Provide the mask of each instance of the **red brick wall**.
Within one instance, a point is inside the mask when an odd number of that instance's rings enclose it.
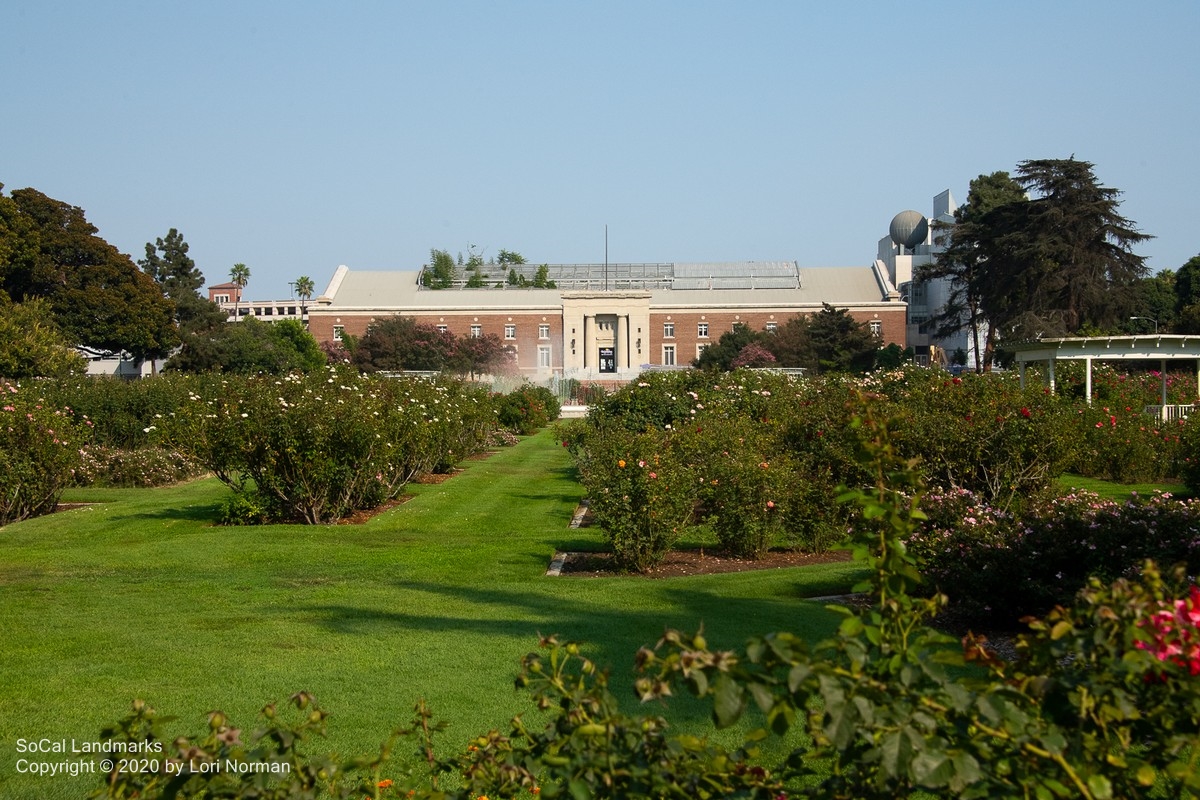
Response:
[[[427,314],[404,314],[415,318],[420,323],[434,326],[445,325],[448,332],[457,337],[470,337],[472,325],[481,325],[481,335],[494,334],[504,345],[516,345],[519,368],[534,371],[537,367],[537,345],[551,345],[552,366],[561,368],[563,360],[562,316],[551,313],[515,314],[485,314],[472,312],[454,313],[435,312]],[[310,318],[310,332],[319,341],[333,341],[334,325],[342,325],[345,333],[358,337],[364,335],[372,320],[385,315],[359,315],[343,313],[339,315],[318,315]],[[505,325],[516,325],[515,339],[505,339]],[[550,325],[549,339],[539,339],[539,325]]]
[[[651,313],[650,350],[644,354],[644,360],[656,364],[661,363],[663,344],[674,344],[676,348],[676,363],[682,365],[690,364],[697,356],[697,346],[702,343],[715,345],[722,335],[732,330],[735,323],[745,324],[754,330],[764,330],[770,321],[781,327],[797,314],[789,313],[745,311],[729,312],[672,311],[672,313]],[[873,311],[851,311],[851,317],[864,324],[877,319],[882,323],[882,341],[884,345],[894,342],[903,347],[905,340],[905,310],[901,306],[895,310]],[[674,323],[674,338],[664,338],[664,325],[667,321]],[[698,336],[698,325],[703,322],[708,324],[708,337]]]
[[[651,312],[649,331],[640,335],[643,341],[642,353],[631,356],[635,367],[642,363],[662,364],[662,344],[673,343],[676,347],[676,364],[688,365],[697,357],[696,348],[699,343],[715,344],[723,334],[731,330],[735,322],[745,324],[755,330],[764,330],[769,320],[782,327],[795,313],[745,311],[727,312],[689,311]],[[472,324],[480,324],[482,334],[495,334],[503,343],[517,346],[519,368],[531,371],[536,369],[538,344],[549,344],[552,348],[552,367],[561,368],[564,362],[563,347],[569,347],[570,336],[563,338],[562,315],[549,311],[521,314],[486,314],[477,312],[408,314],[427,324],[444,326],[457,337],[469,337]],[[341,324],[346,333],[361,337],[375,315],[343,313],[339,315],[314,314],[310,318],[310,331],[318,341],[332,341],[334,324]],[[882,322],[882,344],[894,342],[903,347],[905,342],[905,311],[901,305],[894,310],[852,311],[850,316],[863,323],[876,319]],[[516,324],[516,340],[504,339],[505,324]],[[674,322],[674,337],[668,340],[662,335],[666,321]],[[538,339],[538,327],[542,323],[550,326],[549,340]],[[698,336],[699,322],[707,322],[709,335],[706,339]]]

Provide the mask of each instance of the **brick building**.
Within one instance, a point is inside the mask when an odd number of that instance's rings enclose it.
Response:
[[[336,341],[344,334],[362,336],[374,319],[397,314],[413,317],[462,337],[494,334],[515,351],[520,372],[533,379],[554,375],[570,378],[628,380],[646,368],[689,365],[708,345],[738,324],[765,331],[784,324],[794,315],[820,312],[823,303],[848,310],[854,318],[871,326],[883,344],[905,345],[906,305],[881,266],[804,268],[793,262],[736,262],[715,264],[485,265],[476,281],[490,288],[466,288],[465,277],[446,290],[424,288],[421,271],[361,271],[338,266],[325,292],[308,306],[309,329],[318,341]],[[555,288],[526,288],[510,285],[510,269],[526,283],[552,281]]]

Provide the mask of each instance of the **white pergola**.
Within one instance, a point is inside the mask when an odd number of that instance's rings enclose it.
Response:
[[[1055,365],[1058,360],[1084,361],[1086,366],[1086,398],[1089,405],[1092,401],[1092,361],[1129,360],[1159,361],[1162,378],[1162,407],[1164,415],[1167,407],[1167,365],[1169,361],[1192,360],[1196,366],[1198,385],[1200,387],[1200,336],[1189,335],[1153,334],[1120,336],[1051,338],[1007,346],[1016,355],[1022,388],[1025,385],[1026,366],[1031,362],[1047,362],[1048,366],[1046,379],[1051,392],[1055,392]]]

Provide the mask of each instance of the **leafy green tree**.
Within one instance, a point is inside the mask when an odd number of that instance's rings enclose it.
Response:
[[[83,359],[70,345],[55,323],[53,313],[47,301],[36,298],[20,303],[14,303],[0,292],[0,377],[12,379],[39,377],[61,378],[86,371],[86,365]]]
[[[1018,168],[1018,181],[1028,192],[1041,194],[1035,199],[998,206],[982,220],[989,246],[996,256],[991,262],[983,295],[985,313],[1006,339],[1032,338],[1041,335],[1064,335],[1086,329],[1109,330],[1129,315],[1131,286],[1146,273],[1144,259],[1132,253],[1131,245],[1149,238],[1133,229],[1132,223],[1117,214],[1117,191],[1098,185],[1089,163],[1070,160],[1023,161]]]
[[[38,238],[32,220],[22,212],[16,201],[2,194],[4,184],[0,183],[0,294],[12,294],[24,297],[26,286],[21,282],[33,274],[38,252]]]
[[[1175,301],[1174,310],[1177,318],[1176,329],[1177,333],[1193,333],[1200,332],[1200,254],[1189,259],[1175,274],[1174,287]]]
[[[428,371],[445,369],[453,359],[455,347],[455,337],[450,333],[440,331],[432,325],[417,322],[414,318],[397,315],[374,321],[354,348],[352,363],[365,372],[411,370]]]
[[[981,368],[990,369],[990,354],[994,348],[995,331],[993,322],[982,314],[983,294],[997,254],[989,251],[990,231],[981,222],[989,212],[1001,206],[1025,201],[1025,189],[1006,172],[1000,171],[985,175],[981,175],[971,182],[967,202],[955,210],[955,222],[950,224],[935,222],[934,227],[938,242],[945,247],[933,264],[918,267],[916,278],[920,281],[950,279],[950,295],[946,306],[930,320],[937,338],[949,338],[967,326],[976,353],[987,353]],[[985,348],[981,349],[981,327],[986,329]]]
[[[777,362],[781,367],[815,369],[816,364],[809,332],[809,315],[800,314],[791,317],[767,337],[766,345],[775,357]]]
[[[902,348],[897,344],[893,342],[877,351],[875,364],[877,368],[888,370],[898,368],[904,364],[912,361],[914,353],[912,348]],[[966,354],[960,350],[956,352],[955,363],[958,363],[958,353],[962,352],[962,364],[966,363]]]
[[[708,347],[692,362],[695,367],[706,370],[727,371],[734,369],[733,363],[743,349],[752,344],[762,344],[767,341],[767,335],[761,331],[756,331],[743,324],[736,324],[733,330],[723,333],[716,343]]]
[[[1134,287],[1147,273],[1143,257],[1134,254],[1131,247],[1152,237],[1135,230],[1134,223],[1117,213],[1119,191],[1099,185],[1091,163],[1072,159],[1027,160],[1019,163],[1015,180],[1000,172],[978,178],[950,236],[949,245],[934,267],[921,272],[922,276],[954,278],[961,289],[950,315],[966,311],[969,319],[985,319],[989,329],[982,359],[984,369],[989,369],[998,339],[1017,340],[1043,335],[1064,335],[1084,330],[1117,330],[1134,310]]]
[[[239,317],[239,311],[238,307],[240,299],[240,295],[242,291],[248,283],[251,272],[249,267],[243,263],[235,263],[229,273],[231,282],[239,289],[235,297],[235,312],[234,317],[236,321]]]
[[[288,370],[298,369],[306,373],[317,370],[326,365],[326,358],[318,343],[300,320],[286,319],[266,324],[269,332],[269,337],[286,356],[289,363]]]
[[[13,191],[10,202],[0,203],[0,254],[5,260],[0,266],[1,288],[17,303],[40,296],[48,300],[58,325],[71,342],[116,352],[124,351],[139,359],[165,356],[179,341],[174,319],[175,307],[152,277],[141,272],[129,257],[97,235],[98,230],[86,220],[83,210],[49,197],[31,188]]]
[[[513,371],[513,358],[511,352],[494,333],[476,337],[453,337],[453,347],[445,366],[456,373],[473,377],[483,374],[507,374]]]
[[[541,264],[537,270],[532,285],[536,288],[556,288],[556,282],[549,279],[549,268],[547,264]]]
[[[1165,269],[1155,274],[1138,280],[1132,288],[1131,317],[1145,317],[1157,323],[1157,330],[1161,332],[1174,331],[1176,324],[1176,313],[1175,274],[1174,270]],[[1148,323],[1142,319],[1127,319],[1122,326],[1122,330],[1132,333],[1142,333],[1148,330]]]
[[[872,368],[879,343],[867,324],[855,320],[846,309],[837,309],[826,303],[822,310],[809,319],[809,336],[820,372],[865,372]]]
[[[138,262],[143,271],[162,285],[165,293],[170,297],[174,298],[190,293],[197,293],[204,283],[204,277],[193,260],[188,254],[189,246],[177,229],[171,228],[165,238],[157,238],[155,244],[147,243],[145,247],[146,257]]]
[[[518,252],[501,249],[497,257],[497,263],[501,265],[506,265],[523,264],[527,263],[525,257]]]
[[[327,359],[323,350],[299,320],[284,320],[268,323],[251,316],[236,324],[225,324],[187,338],[182,348],[167,364],[168,370],[192,372],[222,372],[244,374],[284,374],[295,371],[310,372],[326,365]]]
[[[764,340],[767,346],[782,367],[803,368],[812,373],[836,371],[841,372],[866,372],[874,366],[879,343],[867,324],[856,321],[846,309],[838,309],[824,303],[822,311],[811,315],[796,315]]]
[[[446,250],[430,249],[430,264],[422,271],[422,281],[424,286],[433,289],[446,289],[452,286],[457,274],[457,268],[453,257]]]

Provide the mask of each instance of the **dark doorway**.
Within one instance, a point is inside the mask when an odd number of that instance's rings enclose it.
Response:
[[[615,351],[613,347],[601,347],[599,350],[599,371],[602,373],[616,373]]]

